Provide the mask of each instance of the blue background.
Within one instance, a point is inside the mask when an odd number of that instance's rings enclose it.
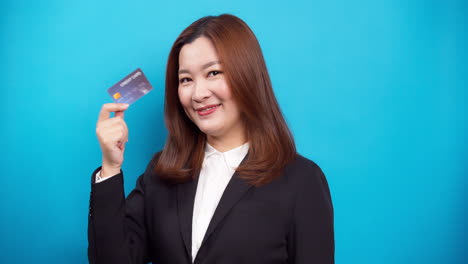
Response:
[[[467,3],[462,1],[383,0],[379,1],[263,1],[239,0],[232,3],[225,1],[1,1],[0,67],[1,175],[0,263],[87,263],[87,220],[91,173],[100,164],[101,154],[95,134],[95,125],[101,104],[111,101],[106,89],[140,66],[154,86],[154,90],[130,107],[125,116],[130,133],[124,166],[127,193],[134,187],[135,181],[153,154],[163,146],[166,134],[163,118],[164,72],[170,46],[181,31],[192,22],[202,16],[227,12],[240,16],[250,25],[260,41],[278,100],[295,137],[300,153],[317,162],[328,177],[335,207],[336,263],[468,263],[467,246],[468,195],[467,90]]]

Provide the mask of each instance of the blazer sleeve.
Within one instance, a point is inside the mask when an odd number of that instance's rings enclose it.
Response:
[[[122,171],[117,175],[103,182],[95,184],[95,173],[101,169],[99,167],[92,175],[92,183],[90,199],[90,209],[88,219],[88,255],[89,263],[94,264],[104,264],[137,263],[141,264],[149,262],[148,257],[146,228],[144,214],[144,199],[145,189],[144,174],[139,177],[135,188],[125,200],[123,175]]]
[[[309,264],[313,263],[328,264],[334,263],[334,222],[332,201],[327,181],[321,169],[315,163],[311,162],[306,166],[299,168],[296,172],[300,174],[300,180],[296,186],[296,195],[292,221],[288,238],[288,254],[294,264]]]

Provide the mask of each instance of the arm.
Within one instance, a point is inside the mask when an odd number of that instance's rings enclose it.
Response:
[[[147,239],[144,215],[144,193],[145,189],[144,174],[139,177],[135,188],[125,200],[124,196],[123,179],[122,171],[120,173],[98,184],[92,183],[90,202],[90,210],[88,218],[88,253],[89,263],[94,264],[110,263],[114,264],[125,263],[148,263],[147,246]],[[99,168],[93,173],[92,180],[94,181],[96,172],[101,168]]]
[[[317,165],[313,164],[312,166],[305,169],[302,173],[299,186],[297,188],[293,213],[293,217],[288,238],[288,254],[292,260],[291,263],[298,264],[308,264],[312,263],[329,264],[334,263],[334,235],[333,208],[328,185],[325,177],[322,171]]]

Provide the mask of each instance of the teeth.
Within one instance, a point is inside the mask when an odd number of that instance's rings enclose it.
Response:
[[[208,108],[201,110],[202,111],[207,111],[212,109],[216,107],[216,106]]]

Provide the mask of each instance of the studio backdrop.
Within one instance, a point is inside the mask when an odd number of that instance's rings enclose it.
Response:
[[[231,13],[246,21],[259,39],[278,100],[296,141],[299,153],[319,164],[327,176],[331,189],[335,213],[336,264],[444,263],[467,263],[468,180],[467,55],[467,2],[462,0],[432,1],[413,0],[345,1],[341,0],[267,1],[240,0],[222,1],[119,0],[115,1],[27,1],[6,0],[0,3],[0,170],[0,263],[87,263],[87,222],[91,174],[101,161],[101,153],[94,130],[101,105],[112,101],[106,90],[135,69],[141,68],[155,89],[131,106],[124,116],[130,130],[124,165],[126,194],[130,192],[152,155],[163,147],[167,135],[163,117],[165,68],[170,47],[180,32],[192,22],[203,16]]]

